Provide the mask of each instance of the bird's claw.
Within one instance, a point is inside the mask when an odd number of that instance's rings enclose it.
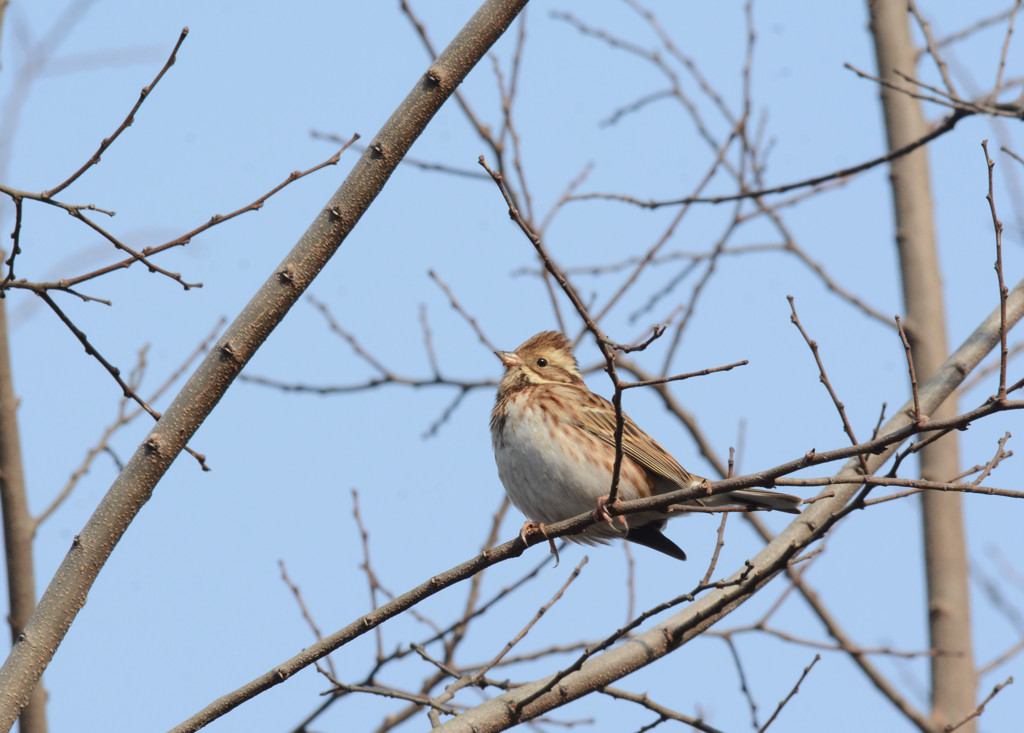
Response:
[[[533,532],[537,532],[549,543],[550,551],[555,557],[555,568],[559,563],[559,555],[553,538],[548,536],[546,526],[543,522],[527,521],[521,529],[519,535],[524,544],[529,546],[528,535]]]
[[[599,522],[605,521],[615,529],[616,519],[622,526],[622,531],[628,531],[628,526],[625,519],[620,515],[612,515],[608,510],[608,506],[617,506],[619,502],[617,496],[614,502],[609,501],[611,495],[605,495],[598,498],[596,507],[593,513],[594,519]]]

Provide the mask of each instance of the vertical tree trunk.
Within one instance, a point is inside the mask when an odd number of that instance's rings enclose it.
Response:
[[[973,656],[968,597],[968,574],[961,496],[954,492],[923,492],[922,510],[931,648],[942,651],[931,659],[932,716],[938,724],[957,722],[974,709],[977,680]],[[927,152],[921,148],[892,162],[890,171],[907,332],[919,381],[929,378],[948,353],[942,287],[935,237]],[[915,63],[916,51],[911,39],[906,0],[869,0],[870,26],[875,45],[879,76],[896,86],[910,86],[894,73],[895,68],[916,79]],[[917,100],[892,88],[880,88],[889,148],[894,150],[929,131]],[[946,481],[959,471],[958,441],[955,432],[921,451],[921,478]],[[950,398],[929,417],[940,418],[956,414],[955,398]],[[975,733],[973,721],[958,730]]]
[[[17,403],[13,386],[6,318],[6,300],[0,297],[0,507],[2,514],[10,612],[8,618],[13,642],[23,630],[35,607],[36,599],[32,542],[36,526],[28,508],[17,419]],[[44,688],[40,682],[18,720],[20,733],[45,733],[47,729]]]

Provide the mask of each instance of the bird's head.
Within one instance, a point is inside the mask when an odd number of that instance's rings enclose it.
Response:
[[[525,383],[534,384],[559,383],[578,383],[582,381],[577,362],[573,354],[569,340],[561,333],[553,331],[544,331],[533,336],[513,351],[499,351],[495,353],[506,369],[502,384]]]

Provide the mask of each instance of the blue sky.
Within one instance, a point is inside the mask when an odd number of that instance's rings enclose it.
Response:
[[[214,470],[180,457],[116,549],[45,676],[52,729],[163,730],[305,647],[312,637],[278,571],[282,559],[321,628],[330,632],[366,611],[369,603],[350,490],[357,489],[380,581],[397,593],[477,553],[502,497],[486,430],[493,391],[471,391],[434,438],[421,437],[456,395],[452,389],[402,387],[323,397],[236,383],[192,441]],[[104,224],[133,246],[155,245],[253,200],[286,178],[329,157],[336,149],[310,131],[371,138],[429,63],[421,43],[395,3],[127,3],[88,4],[17,106],[10,101],[33,46],[47,34],[66,4],[10,5],[0,45],[4,183],[38,191],[65,179],[113,131],[163,63],[184,25],[191,29],[175,64],[103,159],[60,197],[118,212]],[[547,294],[536,278],[515,274],[537,262],[492,183],[402,167],[309,291],[367,350],[399,375],[429,377],[419,315],[425,307],[441,371],[454,379],[498,379],[501,368],[426,273],[436,271],[497,346],[508,348],[555,324]],[[884,401],[891,410],[909,396],[902,348],[893,330],[850,307],[793,257],[776,252],[722,258],[669,370],[680,373],[749,358],[750,366],[673,387],[721,456],[742,439],[741,471],[766,467],[847,442],[784,298],[792,294],[859,435],[868,436]],[[692,192],[713,155],[679,105],[665,100],[604,126],[614,111],[667,84],[649,63],[584,36],[550,12],[565,11],[647,49],[659,40],[628,4],[531,3],[515,118],[532,202],[541,216],[589,163],[594,168],[579,190],[671,199]],[[82,288],[114,306],[57,299],[107,359],[127,371],[147,343],[146,394],[176,368],[223,316],[233,319],[338,186],[357,156],[349,151],[338,164],[291,185],[264,206],[160,256],[159,264],[204,287],[190,290],[138,268],[113,273]],[[753,113],[773,142],[764,179],[772,186],[858,163],[884,151],[877,87],[842,67],[876,70],[861,4],[761,2],[753,7],[758,40],[751,78]],[[7,297],[26,469],[33,511],[45,509],[118,411],[118,387],[39,300],[17,291]],[[909,498],[856,514],[835,529],[809,576],[852,636],[866,646],[924,649],[924,612],[917,501]],[[933,145],[930,156],[951,343],[956,346],[995,305],[993,242],[981,139],[1024,153],[1016,127],[969,118]],[[901,311],[886,169],[879,167],[830,192],[782,212],[793,238],[837,280],[886,315]],[[625,622],[626,554],[613,546],[566,550],[561,562],[482,618],[465,643],[464,664],[487,660],[555,592],[585,553],[591,558],[580,578],[523,642],[522,652],[560,641],[601,638]],[[751,718],[723,641],[703,639],[619,684],[728,730],[744,729]],[[563,207],[545,233],[549,249],[566,268],[617,262],[647,250],[676,213],[587,200]],[[253,359],[245,373],[306,385],[354,384],[374,375],[304,298]],[[652,3],[666,30],[737,113],[741,109],[745,35],[741,4]],[[773,729],[803,731],[829,712],[835,730],[910,729],[841,654],[827,652]],[[95,269],[113,259],[108,246],[61,211],[26,204],[17,276],[44,281]],[[685,565],[636,548],[636,605],[642,610],[697,584],[714,546],[716,520],[695,516],[670,523],[668,533],[691,557]],[[999,569],[1021,555],[1020,508],[1010,498],[966,498],[971,560],[1019,609],[1024,592]],[[212,725],[211,731],[290,730],[319,704],[327,681],[308,670]],[[813,651],[750,633],[736,638],[762,722],[812,659]],[[118,469],[105,453],[39,533],[36,559],[40,592]],[[637,318],[630,317],[683,269],[670,262],[653,269],[604,323],[614,338],[632,340],[687,300],[694,277]],[[410,152],[417,158],[473,170],[486,148],[450,101]],[[697,474],[713,471],[654,394],[634,389],[624,403],[633,418]],[[990,86],[1002,43],[1001,25],[956,48],[950,64],[964,94]],[[996,175],[1008,284],[1021,277],[1021,229],[1014,215],[1020,164],[1000,154]],[[721,235],[733,209],[705,206],[687,213],[666,248],[670,252],[706,252]],[[976,658],[984,664],[1022,634],[976,589]],[[552,717],[603,721],[592,729],[637,729],[651,716],[593,695]],[[315,725],[318,730],[370,730],[395,704],[364,696],[339,703]],[[1009,414],[977,423],[961,436],[964,467],[989,460],[1003,431],[1021,434],[1020,416]],[[469,2],[423,3],[417,9],[437,46],[443,46],[476,8]],[[461,89],[486,124],[501,124],[492,64],[474,70]],[[1000,4],[926,7],[938,36],[1002,9]],[[334,654],[343,682],[360,682],[374,661],[369,635]],[[927,664],[882,658],[877,663],[920,706]],[[788,598],[773,622],[795,635],[824,640],[821,627],[796,598]],[[1023,708],[1013,685],[988,706],[982,730],[1006,730]],[[743,521],[733,521],[721,562],[724,575],[759,546]],[[489,573],[483,587],[493,594],[544,558],[541,546]],[[424,623],[403,616],[382,631],[386,651],[430,635]],[[683,69],[675,68],[711,130],[724,137],[725,122]],[[464,587],[425,603],[422,612],[445,625],[465,600]],[[576,286],[602,303],[624,275],[578,275]],[[778,232],[756,219],[729,240],[735,246],[778,242]],[[125,461],[150,427],[140,419],[112,439],[112,452]],[[411,658],[382,674],[381,681],[410,687],[428,671]],[[781,582],[720,628],[752,623],[783,590]],[[988,483],[1018,489],[1023,471],[1010,459]],[[513,679],[535,679],[572,659],[502,671]],[[1022,668],[1017,659],[981,681],[980,695]],[[982,402],[994,387],[992,379],[961,397],[964,409]],[[493,52],[507,75],[514,44],[510,35]],[[666,352],[659,342],[640,358],[658,370]],[[610,395],[608,379],[598,371],[587,378],[593,390]],[[513,538],[523,518],[510,511],[501,538]],[[578,355],[585,366],[597,363],[597,351],[585,340]],[[1022,56],[1012,47],[1006,76],[1017,76]],[[719,176],[707,193],[732,193],[728,178]],[[0,207],[4,232],[12,228],[12,208]],[[406,730],[426,728],[422,714]]]

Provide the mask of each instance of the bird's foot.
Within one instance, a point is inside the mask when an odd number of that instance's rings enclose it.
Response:
[[[553,538],[548,536],[546,526],[543,522],[526,521],[521,529],[519,535],[524,544],[529,546],[528,535],[534,532],[539,533],[542,537],[548,541],[551,554],[555,555],[555,568],[559,563],[559,555]]]
[[[621,524],[623,532],[628,531],[628,526],[626,521],[621,515],[612,515],[608,510],[608,506],[616,506],[620,503],[617,497],[614,502],[609,501],[611,495],[605,495],[598,498],[596,506],[593,515],[595,520],[607,522],[615,530],[616,521]]]

